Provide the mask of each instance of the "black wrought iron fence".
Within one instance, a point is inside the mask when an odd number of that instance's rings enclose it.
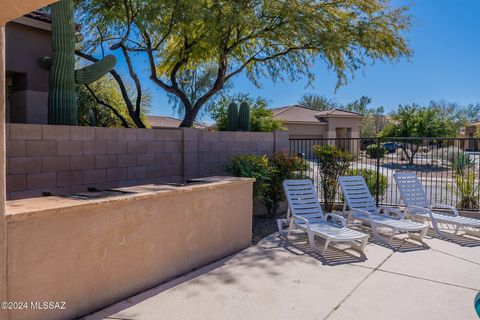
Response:
[[[396,187],[393,174],[400,171],[415,172],[421,180],[431,202],[452,205],[465,210],[479,210],[480,204],[480,138],[393,138],[389,139],[371,138],[336,138],[334,139],[290,139],[290,152],[303,157],[309,164],[309,168],[306,174],[313,179],[317,186],[319,197],[323,198],[320,186],[322,182],[322,174],[318,166],[318,160],[313,150],[314,145],[334,144],[339,148],[350,152],[354,156],[348,174],[353,175],[362,175],[367,178],[367,183],[378,204],[395,205],[400,203],[400,197]],[[341,200],[338,196],[337,201]]]

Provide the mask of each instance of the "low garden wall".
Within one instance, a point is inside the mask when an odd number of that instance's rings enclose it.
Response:
[[[196,129],[137,129],[78,127],[23,124],[8,124],[6,128],[7,140],[7,199],[17,199],[41,196],[42,192],[61,194],[85,191],[87,187],[110,188],[157,182],[180,182],[187,178],[192,178],[225,174],[225,165],[231,156],[244,153],[267,154],[289,150],[288,132],[261,133],[247,132],[212,132]]]
[[[138,194],[93,200],[78,200],[53,197],[7,201],[7,268],[6,295],[9,301],[44,302],[56,302],[65,309],[34,308],[30,305],[22,310],[8,310],[8,319],[73,319],[143,291],[172,278],[238,251],[250,245],[252,229],[252,179],[225,177],[204,185],[195,185],[164,190],[159,186],[149,185],[126,188]]]

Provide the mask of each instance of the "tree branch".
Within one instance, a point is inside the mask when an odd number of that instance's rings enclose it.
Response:
[[[115,71],[117,70],[113,69],[109,72],[113,77],[117,83],[119,87],[130,117],[138,128],[144,128],[146,127],[143,123],[140,117],[136,115],[134,106],[129,96],[128,91],[124,82],[120,75]],[[100,60],[90,55],[82,52],[76,49],[75,53],[76,55],[85,59],[92,62],[96,62]]]
[[[125,128],[129,128],[129,125],[125,118],[112,106],[108,104],[99,98],[95,93],[90,87],[89,85],[85,85],[85,86],[97,103],[107,108],[113,112],[120,120],[122,124]]]

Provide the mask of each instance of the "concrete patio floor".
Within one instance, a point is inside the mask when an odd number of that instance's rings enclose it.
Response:
[[[474,298],[480,289],[480,240],[457,238],[462,244],[441,240],[429,233],[423,247],[413,241],[402,239],[395,241],[395,251],[371,241],[367,246],[364,257],[351,250],[332,250],[324,257],[318,256],[311,251],[303,235],[297,235],[293,241],[288,242],[274,234],[262,240],[258,245],[252,246],[238,253],[93,314],[82,319],[87,320],[109,319],[124,320],[140,320],[263,319],[326,319],[330,320],[367,319],[478,319],[474,309]]]

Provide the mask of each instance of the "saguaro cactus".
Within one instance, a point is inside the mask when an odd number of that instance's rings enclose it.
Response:
[[[228,107],[227,120],[227,130],[230,131],[237,131],[238,129],[238,108],[236,104],[235,103],[231,103]]]
[[[239,109],[238,128],[242,131],[250,131],[250,110],[249,106],[246,102],[242,102]]]
[[[75,46],[76,40],[74,18],[74,6],[72,0],[62,0],[50,5],[52,20],[52,57],[43,57],[38,60],[39,65],[50,71],[49,84],[48,113],[48,118],[49,124],[68,125],[77,125],[77,113],[75,84],[87,84],[95,81],[99,79],[115,67],[116,61],[114,55],[109,55],[98,62],[81,69],[75,71]]]

